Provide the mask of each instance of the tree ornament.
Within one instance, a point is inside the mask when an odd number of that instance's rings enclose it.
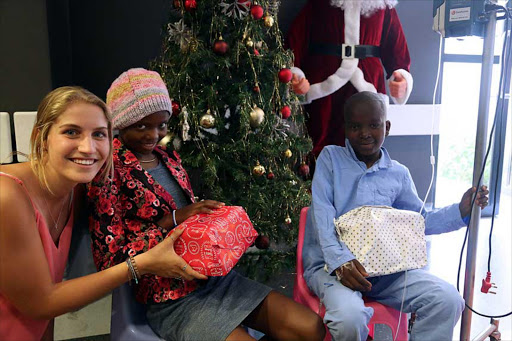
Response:
[[[274,18],[270,15],[267,14],[264,19],[264,25],[269,28],[273,26],[274,24]]]
[[[261,55],[260,54],[258,50],[256,49],[254,49],[254,54],[257,56]]]
[[[261,19],[264,13],[263,7],[259,5],[253,5],[250,10],[252,17],[256,20],[257,20]]]
[[[173,3],[175,8],[177,8],[177,9],[181,7],[181,1],[179,0],[174,0]]]
[[[278,75],[279,81],[283,83],[287,83],[291,81],[293,75],[291,70],[287,68],[283,67],[279,72]]]
[[[222,56],[226,54],[228,52],[229,48],[228,44],[223,39],[221,35],[218,40],[215,41],[213,46],[213,50],[217,55],[221,55]]]
[[[231,0],[231,3],[228,3],[224,0],[222,0],[219,5],[222,7],[222,13],[229,17],[233,17],[237,19],[241,19],[246,16],[249,12],[251,4],[251,1],[247,0]]]
[[[173,100],[172,101],[172,116],[178,116],[180,113],[180,105],[177,101]]]
[[[261,91],[259,86],[256,84],[255,84],[253,88],[253,92],[256,93],[260,93],[260,91]]]
[[[201,127],[208,129],[213,127],[215,123],[215,117],[212,115],[211,114],[210,110],[208,109],[206,114],[201,117],[200,119],[200,123]]]
[[[174,42],[179,45],[182,51],[186,51],[189,47],[189,45],[193,39],[192,34],[188,27],[184,23],[183,19],[181,19],[173,24],[168,24],[167,28],[169,36],[169,40]]]
[[[197,4],[196,0],[185,0],[184,7],[187,12],[191,12],[197,8]]]
[[[302,162],[300,166],[298,171],[300,176],[301,175],[304,178],[308,178],[310,173],[310,169],[308,165],[304,162]]]
[[[158,143],[158,145],[165,147],[166,147],[169,142],[173,139],[174,135],[174,133],[169,133],[161,139]]]
[[[259,127],[264,120],[265,115],[264,111],[260,108],[256,106],[254,106],[250,113],[250,125],[252,128],[256,128]]]
[[[269,171],[267,174],[267,179],[272,180],[273,180],[275,176],[273,172],[270,170]]]
[[[245,43],[248,48],[252,48],[254,45],[254,43],[251,38],[247,38],[246,43]]]
[[[191,137],[189,133],[190,127],[188,120],[188,112],[186,106],[182,108],[182,112],[180,124],[182,132],[181,137],[184,142],[188,141],[192,138]]]
[[[283,157],[289,158],[293,157],[291,156],[293,155],[291,150],[290,149],[286,149],[288,150],[285,150],[283,154],[285,156]]]
[[[289,106],[284,106],[281,110],[281,117],[284,119],[288,119],[291,114],[291,110]]]
[[[261,176],[265,173],[265,169],[264,166],[260,165],[259,161],[258,160],[256,166],[254,166],[252,171],[253,175],[260,176]]]
[[[268,237],[263,235],[260,235],[256,238],[255,245],[258,249],[268,249],[270,245],[270,241]]]
[[[287,225],[291,224],[292,221],[290,217],[289,216],[288,214],[286,218],[285,217],[285,222]]]

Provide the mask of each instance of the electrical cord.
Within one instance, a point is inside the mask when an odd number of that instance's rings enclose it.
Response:
[[[511,12],[503,6],[491,5],[503,9],[507,14],[505,17],[506,21],[505,28],[505,37],[502,52],[502,67],[500,75],[500,79],[498,95],[498,103],[489,138],[489,142],[477,184],[477,194],[480,187],[484,173],[487,159],[490,151],[496,124],[503,112],[503,100],[506,90],[503,85],[503,79],[506,75],[507,70],[510,70],[511,64],[512,52],[510,52],[512,43],[510,33],[509,18],[512,18]],[[490,272],[490,266],[492,250],[492,246],[491,241],[494,224],[495,211],[496,207],[496,201],[498,182],[498,176],[496,176],[493,194],[493,207],[489,240],[488,272]],[[471,214],[467,222],[467,227],[460,255],[457,277],[457,289],[460,293],[459,285],[461,268],[464,249],[470,232],[469,228],[471,220]],[[489,318],[503,318],[512,315],[512,311],[505,314],[497,315],[489,315],[478,312],[466,303],[465,306],[473,312],[478,315]],[[498,157],[498,166],[501,162],[502,144],[500,142]],[[472,213],[476,198],[476,193],[471,202],[471,211]],[[502,130],[500,128],[499,135],[501,142]]]

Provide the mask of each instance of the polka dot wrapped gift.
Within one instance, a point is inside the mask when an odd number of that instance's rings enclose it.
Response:
[[[400,210],[385,206],[362,206],[346,213],[335,220],[335,225],[339,238],[348,248],[365,269],[370,277],[385,275],[426,266],[427,260],[424,218],[417,212],[405,210]]]
[[[258,234],[254,228],[247,214],[243,208],[238,206],[225,206],[215,210],[209,214],[198,214],[190,217],[179,226],[184,229],[183,234],[178,239],[174,246],[176,253],[182,257],[190,266],[200,273],[209,276],[225,276],[233,268],[249,246],[253,244]]]

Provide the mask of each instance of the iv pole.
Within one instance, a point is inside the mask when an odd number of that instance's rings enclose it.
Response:
[[[485,156],[488,124],[490,95],[494,54],[494,46],[496,26],[496,12],[492,10],[489,16],[484,37],[479,102],[475,150],[475,157],[473,175],[473,186],[478,188],[479,184],[479,177],[483,167],[483,161]],[[471,219],[469,229],[464,286],[463,298],[468,306],[473,306],[473,300],[478,234],[480,219],[480,206],[474,205],[471,215]],[[467,308],[462,313],[460,341],[470,341],[472,311]]]

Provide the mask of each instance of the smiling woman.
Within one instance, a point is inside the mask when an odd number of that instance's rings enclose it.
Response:
[[[0,166],[0,271],[0,333],[2,340],[53,340],[53,317],[75,310],[104,296],[130,278],[129,270],[124,263],[104,271],[84,277],[62,282],[63,275],[68,256],[73,224],[73,207],[80,208],[76,200],[80,192],[81,184],[89,182],[95,177],[105,180],[112,171],[112,130],[107,108],[103,101],[87,90],[77,87],[63,87],[50,92],[39,105],[36,122],[31,135],[30,162]],[[148,273],[162,275],[169,266],[169,255],[172,244],[169,240],[161,243],[150,251],[135,257],[140,275]],[[176,240],[180,231],[176,231],[173,236]]]

